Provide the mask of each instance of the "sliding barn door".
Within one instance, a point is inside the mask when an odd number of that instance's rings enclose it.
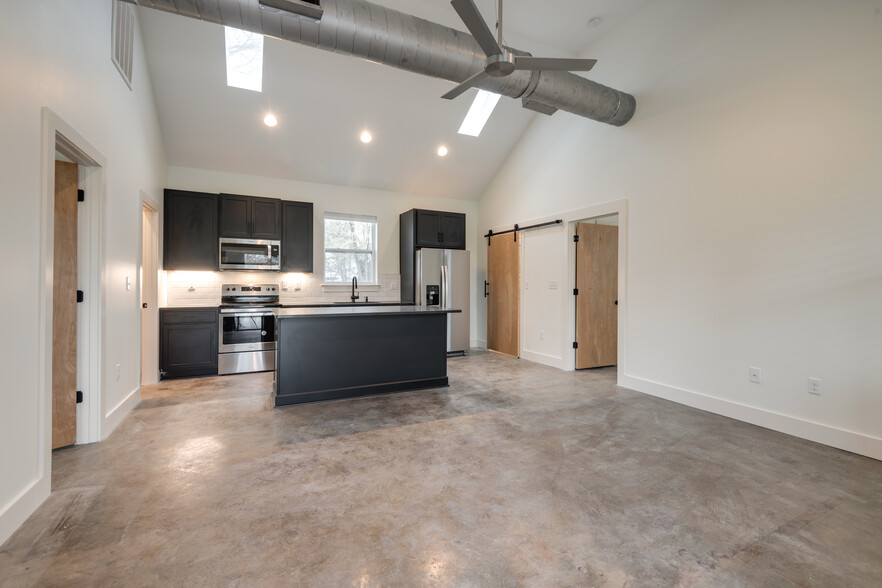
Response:
[[[578,345],[576,352],[576,369],[617,365],[617,337],[618,227],[584,223],[578,223],[577,228],[577,256],[576,278],[578,291],[576,317],[576,338]]]
[[[52,449],[75,444],[76,440],[76,340],[77,315],[76,311],[77,283],[77,214],[78,198],[77,189],[78,169],[76,164],[56,160],[55,167],[53,294],[52,388]]]
[[[488,302],[487,337],[488,349],[514,357],[519,357],[519,284],[520,252],[519,243],[515,241],[512,234],[490,237],[488,251]]]

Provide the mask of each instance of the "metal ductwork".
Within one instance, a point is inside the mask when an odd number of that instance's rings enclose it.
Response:
[[[139,5],[299,43],[458,83],[484,69],[485,55],[470,34],[361,0],[320,0],[320,20],[280,9],[280,0],[269,2],[276,6],[263,6],[259,0],[123,0]],[[546,114],[561,110],[615,126],[625,125],[632,117],[637,106],[633,96],[567,72],[518,71],[507,77],[485,79],[475,87],[521,100],[525,107]],[[512,53],[527,54],[513,49]]]

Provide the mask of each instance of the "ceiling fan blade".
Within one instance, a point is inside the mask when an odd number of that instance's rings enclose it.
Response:
[[[566,71],[590,71],[596,63],[595,59],[548,58],[526,57],[516,56],[515,61],[515,69],[520,70],[543,70]]]
[[[453,100],[472,87],[487,75],[484,71],[480,71],[467,79],[442,96],[443,99]]]
[[[487,56],[502,54],[503,50],[498,45],[492,33],[472,0],[451,0],[451,4],[466,26],[469,31],[483,50]]]

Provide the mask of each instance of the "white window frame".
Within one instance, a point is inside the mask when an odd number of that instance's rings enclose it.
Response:
[[[368,286],[374,286],[378,285],[378,221],[377,216],[351,214],[347,213],[325,212],[322,225],[323,237],[323,265],[322,270],[323,286],[349,286],[350,281],[337,281],[329,282],[326,278],[327,254],[329,251],[334,252],[366,252],[367,250],[329,249],[326,239],[325,221],[330,220],[339,220],[365,222],[372,223],[372,247],[371,252],[373,263],[372,265],[374,274],[369,282],[359,282],[359,288],[363,285]]]

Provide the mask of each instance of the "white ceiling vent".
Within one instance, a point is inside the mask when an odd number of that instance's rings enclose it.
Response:
[[[114,0],[112,11],[112,61],[130,89],[132,89],[132,75],[134,32],[134,10],[133,5]]]

